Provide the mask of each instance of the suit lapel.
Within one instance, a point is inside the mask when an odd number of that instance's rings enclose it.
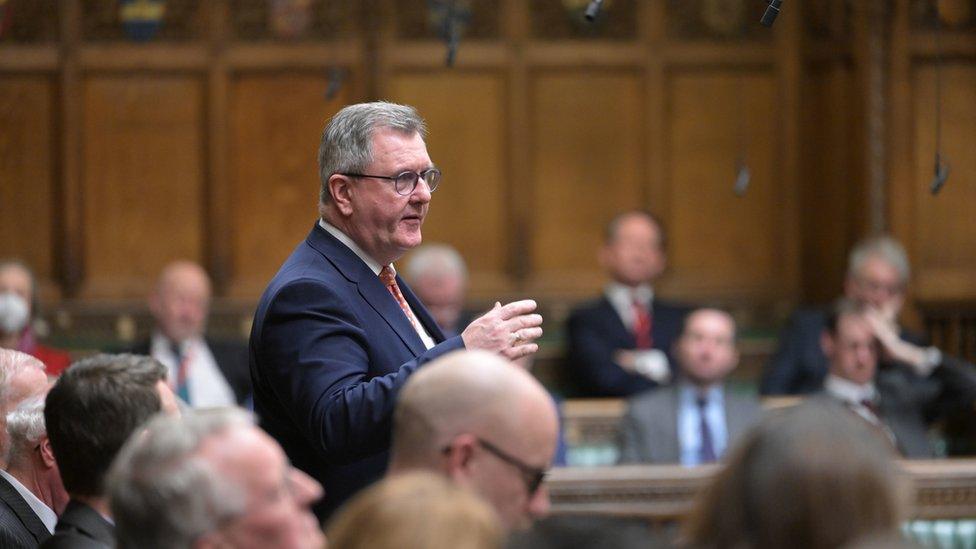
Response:
[[[600,300],[599,305],[606,322],[612,326],[612,333],[626,334],[629,341],[629,347],[632,348],[636,346],[636,341],[632,330],[625,325],[619,314],[607,297],[603,295]]]
[[[727,436],[725,443],[726,452],[732,445],[733,441],[737,440],[747,426],[744,422],[752,420],[746,413],[739,413],[738,406],[739,400],[729,391],[727,387],[723,387],[723,395]]]
[[[444,341],[445,337],[441,329],[428,312],[423,304],[407,285],[398,275],[397,278],[400,288],[406,300],[423,326],[436,344]]]
[[[316,223],[306,240],[309,245],[329,260],[345,278],[357,284],[358,291],[364,299],[384,320],[415,357],[421,355],[426,349],[416,331],[392,295],[366,263],[350,249]],[[405,284],[397,277],[402,292],[406,297]],[[423,307],[415,307],[407,300],[416,312]]]
[[[40,542],[50,536],[50,532],[34,511],[15,488],[4,478],[0,475],[0,497],[11,509],[18,517],[23,524],[30,532],[36,541]]]
[[[677,386],[672,386],[665,389],[660,389],[667,391],[666,405],[659,412],[661,415],[660,424],[662,428],[662,434],[656,442],[660,452],[660,463],[680,463],[681,459],[680,443],[678,431],[678,412],[679,400]]]

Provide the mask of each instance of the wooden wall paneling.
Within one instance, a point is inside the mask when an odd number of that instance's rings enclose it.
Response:
[[[800,287],[800,277],[801,229],[799,199],[800,139],[801,130],[800,81],[802,70],[802,52],[803,38],[800,8],[785,12],[780,26],[776,27],[776,66],[778,74],[777,99],[782,105],[779,111],[779,121],[775,126],[782,132],[779,139],[773,139],[771,143],[761,139],[756,143],[767,143],[775,148],[774,167],[780,171],[776,176],[778,194],[771,212],[778,211],[781,216],[779,239],[770,251],[778,257],[777,269],[780,285],[776,297],[781,310],[788,310],[790,305],[795,299]]]
[[[826,303],[840,295],[846,268],[846,254],[864,228],[864,189],[862,183],[864,175],[860,143],[863,135],[863,117],[860,111],[854,69],[848,58],[841,57],[812,63],[806,66],[803,79],[803,107],[800,112],[802,129],[800,169],[802,240],[802,266],[803,300],[810,304]]]
[[[85,227],[84,248],[87,269],[81,295],[91,298],[142,298],[161,268],[169,261],[179,258],[201,261],[203,252],[204,176],[206,168],[204,136],[204,81],[196,75],[167,74],[129,74],[123,75],[87,73],[83,82],[82,177]]]
[[[55,178],[54,122],[56,118],[54,79],[49,75],[0,73],[0,183],[0,257],[20,258],[32,267],[46,297],[56,293],[52,219],[54,218]]]
[[[506,183],[510,173],[506,147],[507,111],[506,80],[500,70],[463,71],[442,69],[431,71],[405,71],[397,73],[391,84],[390,99],[416,107],[428,123],[428,149],[432,159],[444,172],[442,185],[433,196],[430,210],[424,226],[424,242],[445,242],[457,248],[465,258],[471,272],[471,297],[488,299],[511,289],[513,285],[506,273],[507,250],[506,217],[509,201]]]
[[[528,4],[522,0],[506,0],[504,4],[504,37],[508,51],[507,70],[509,83],[506,128],[508,166],[507,171],[507,212],[505,237],[508,250],[506,261],[508,273],[517,281],[520,291],[533,266],[530,250],[534,197],[533,176],[531,168],[531,125],[527,123],[531,116],[530,81],[530,67],[525,55],[525,49],[529,42],[530,29]]]
[[[910,259],[914,262],[917,252],[913,236],[915,232],[914,177],[915,166],[913,137],[912,60],[910,24],[910,0],[896,0],[893,5],[888,58],[889,74],[889,116],[890,122],[887,133],[889,149],[888,164],[889,179],[887,208],[890,233],[905,245]],[[910,294],[901,317],[903,321],[907,320],[918,328],[922,325]],[[914,281],[909,293],[914,292]]]
[[[942,146],[944,158],[951,166],[950,177],[940,193],[934,196],[928,191],[933,172],[935,148],[935,87],[936,69],[930,58],[917,62],[912,71],[913,93],[913,199],[915,204],[914,237],[915,294],[918,299],[976,299],[976,249],[973,245],[973,236],[976,232],[976,218],[972,214],[972,206],[976,201],[976,108],[976,60],[970,59],[947,62],[942,69]]]
[[[233,206],[230,210],[231,275],[226,294],[232,298],[256,300],[270,279],[298,243],[303,240],[318,218],[317,205],[320,187],[317,164],[317,152],[322,130],[327,119],[345,105],[356,100],[352,85],[342,86],[330,101],[325,95],[329,82],[325,70],[314,72],[251,72],[235,74],[230,83],[228,160],[229,194]]]
[[[80,0],[66,0],[61,3],[63,12],[61,20],[61,48],[59,126],[61,132],[60,149],[60,198],[57,202],[62,212],[55,223],[57,234],[57,253],[60,260],[60,270],[63,294],[74,298],[80,289],[86,269],[84,251],[85,225],[81,170],[82,162],[82,113],[83,107],[78,53],[80,41]]]
[[[668,76],[670,193],[670,274],[665,287],[683,298],[695,301],[706,299],[735,300],[778,299],[788,296],[791,289],[788,243],[795,217],[790,210],[789,188],[777,144],[782,142],[782,110],[777,92],[777,77],[772,71],[737,68],[703,68],[671,71]],[[733,193],[740,122],[744,124],[751,183],[745,195],[739,198]],[[741,99],[736,98],[737,85],[742,87]],[[740,121],[736,114],[741,110],[744,119]]]
[[[668,139],[666,73],[666,64],[661,52],[665,42],[666,33],[665,2],[644,2],[641,9],[642,29],[645,42],[644,80],[645,82],[647,142],[645,152],[647,163],[647,177],[642,188],[644,195],[644,206],[659,217],[667,226],[669,223],[669,212],[666,205],[670,202],[668,179],[668,157],[666,153]]]
[[[231,196],[227,175],[228,147],[228,101],[230,69],[224,52],[230,31],[227,24],[230,18],[227,0],[216,0],[209,3],[209,60],[207,70],[207,96],[206,109],[207,181],[204,206],[205,212],[203,221],[205,266],[211,276],[214,295],[223,296],[231,276],[231,259],[230,255],[232,231],[229,200],[225,198]]]
[[[590,295],[604,282],[604,276],[596,261],[596,252],[602,241],[602,228],[616,212],[642,205],[642,188],[649,178],[644,157],[645,143],[643,78],[639,70],[581,70],[565,69],[537,71],[531,75],[530,125],[532,136],[530,170],[533,189],[531,243],[532,275],[529,286],[535,293],[571,296]]]

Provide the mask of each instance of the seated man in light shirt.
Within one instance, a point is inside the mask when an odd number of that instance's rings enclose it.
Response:
[[[736,346],[736,328],[734,320],[727,312],[716,309],[702,308],[690,313],[673,351],[680,370],[677,382],[672,386],[652,390],[633,397],[621,425],[621,463],[680,463],[684,465],[698,465],[717,461],[734,442],[761,417],[761,405],[755,397],[737,394],[726,390],[725,380],[738,364],[739,356]]]

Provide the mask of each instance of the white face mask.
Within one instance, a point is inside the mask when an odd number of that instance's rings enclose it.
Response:
[[[27,302],[20,295],[10,292],[0,294],[0,333],[7,334],[12,334],[19,333],[27,324],[29,320],[29,307]]]

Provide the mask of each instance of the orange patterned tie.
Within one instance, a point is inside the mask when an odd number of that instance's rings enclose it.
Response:
[[[381,281],[388,289],[416,331],[417,326],[409,306],[402,294],[395,279],[395,274],[392,268],[388,265],[383,267],[378,275]]]

